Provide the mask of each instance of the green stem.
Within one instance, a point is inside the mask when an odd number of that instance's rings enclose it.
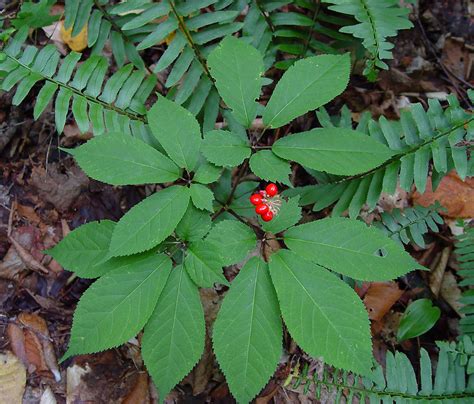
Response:
[[[214,80],[211,75],[208,69],[205,59],[202,55],[199,48],[195,43],[188,29],[185,24],[182,16],[178,12],[175,5],[173,0],[169,0],[170,7],[176,19],[177,19],[179,28],[185,37],[190,47],[192,48],[195,55],[202,67],[205,73],[211,81],[214,84]]]

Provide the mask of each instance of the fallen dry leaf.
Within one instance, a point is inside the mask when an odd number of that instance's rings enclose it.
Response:
[[[459,301],[462,294],[457,282],[456,278],[452,272],[449,271],[444,274],[440,290],[440,293],[443,298],[453,309],[458,315],[462,316],[460,309],[463,305]]]
[[[122,404],[134,404],[138,403],[143,404],[150,404],[149,384],[149,380],[147,372],[142,372],[138,374],[137,380],[135,385],[129,393],[122,402]]]
[[[61,376],[58,368],[56,356],[45,320],[36,314],[22,313],[18,317],[18,324],[12,323],[8,325],[7,331],[13,351],[22,361],[27,366],[30,373],[35,372],[44,372],[49,371],[53,374],[56,381],[61,380]]]
[[[22,363],[12,353],[7,351],[6,353],[0,354],[0,402],[11,404],[22,404],[22,399],[26,384],[26,371]]]
[[[42,395],[39,404],[56,404],[57,402],[55,397],[50,387],[48,386],[47,386]]]
[[[215,358],[212,349],[212,345],[210,336],[211,334],[210,330],[217,316],[222,298],[219,295],[213,288],[200,289],[201,299],[205,315],[206,331],[205,349],[203,355],[191,374],[191,382],[193,390],[193,395],[197,395],[203,393],[207,387],[210,379],[212,378],[215,368]]]
[[[60,34],[63,41],[67,44],[70,49],[74,51],[79,52],[83,51],[87,46],[87,24],[85,24],[83,28],[79,33],[79,34],[73,37],[71,36],[73,28],[65,29],[63,21],[60,21]]]
[[[48,269],[46,268],[31,255],[23,246],[12,237],[9,237],[10,242],[12,243],[16,250],[19,256],[28,269],[38,272],[41,272],[47,274],[49,273]]]
[[[66,173],[62,173],[60,167],[56,164],[50,164],[47,170],[42,167],[34,167],[32,171],[31,180],[31,185],[37,189],[40,197],[45,201],[49,202],[54,205],[57,210],[62,211],[66,211],[76,200],[83,190],[89,183],[87,176],[78,167],[73,166]]]
[[[443,178],[435,192],[432,191],[431,179],[428,179],[426,190],[424,194],[414,193],[413,198],[414,203],[420,205],[427,207],[437,201],[448,211],[440,211],[441,215],[452,218],[470,218],[474,217],[474,178],[470,177],[463,182],[456,173],[455,171],[451,171],[448,175]]]
[[[452,247],[446,247],[436,256],[432,263],[430,267],[431,271],[429,279],[429,284],[430,288],[435,296],[438,297],[441,287],[445,273],[446,269],[451,253]]]
[[[403,292],[395,282],[375,282],[370,284],[369,288],[366,293],[363,300],[366,307],[369,313],[369,317],[371,320],[380,321],[398,300],[402,296]]]

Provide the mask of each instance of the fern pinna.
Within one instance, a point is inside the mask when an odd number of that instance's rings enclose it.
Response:
[[[376,69],[388,69],[387,64],[383,60],[392,58],[391,49],[395,46],[386,40],[387,38],[396,36],[399,30],[411,28],[413,25],[408,18],[409,10],[405,7],[401,7],[399,0],[322,0],[326,3],[332,4],[329,9],[343,14],[347,14],[353,16],[359,24],[342,27],[340,31],[344,33],[348,33],[363,40],[363,44],[371,56],[367,61],[364,73],[371,79],[376,78]]]
[[[392,157],[373,169],[351,176],[331,176],[310,171],[317,179],[319,183],[290,191],[289,195],[301,194],[301,205],[314,204],[313,210],[319,211],[335,203],[332,212],[332,216],[338,216],[348,209],[350,217],[356,217],[365,203],[370,211],[374,208],[382,192],[393,195],[398,184],[402,189],[409,191],[414,183],[420,194],[425,191],[429,172],[432,171],[432,183],[434,188],[446,173],[455,168],[462,179],[471,174],[472,166],[470,158],[469,147],[474,135],[474,119],[471,112],[461,108],[458,101],[454,96],[448,97],[449,107],[443,110],[438,100],[430,99],[428,111],[424,110],[421,104],[414,104],[401,113],[400,121],[390,121],[383,117],[376,121],[370,118],[368,114],[364,114],[356,126],[356,131],[364,134],[391,149]],[[322,126],[330,130],[334,128],[352,128],[352,120],[348,113],[338,118],[331,118],[323,108],[317,114]],[[319,168],[310,164],[304,166],[315,170]]]
[[[474,346],[470,337],[464,336],[458,343],[437,342],[439,353],[436,361],[430,359],[428,352],[422,347],[420,351],[419,370],[419,377],[407,356],[400,352],[387,352],[385,367],[375,363],[371,374],[363,378],[345,371],[325,367],[321,375],[316,372],[308,376],[308,365],[304,367],[301,373],[293,372],[294,381],[290,388],[297,388],[303,383],[305,395],[313,386],[316,398],[320,398],[323,388],[327,394],[335,393],[334,402],[339,403],[344,399],[346,403],[368,402],[372,404],[387,403],[440,403],[467,404],[472,402],[474,398]]]
[[[460,302],[463,306],[460,310],[465,316],[460,321],[460,328],[462,333],[470,336],[474,335],[474,289],[471,288],[474,283],[474,228],[468,224],[464,225],[464,233],[457,237],[457,242],[455,245],[455,251],[460,267],[458,273],[463,279],[459,285],[469,288],[463,292]]]
[[[393,239],[401,243],[406,244],[412,242],[422,248],[425,248],[425,244],[424,235],[430,230],[436,233],[439,231],[439,225],[445,223],[437,211],[441,211],[441,205],[437,203],[429,207],[417,206],[411,208],[407,208],[403,210],[399,209],[393,209],[392,212],[382,212],[380,221],[375,222],[374,224]]]

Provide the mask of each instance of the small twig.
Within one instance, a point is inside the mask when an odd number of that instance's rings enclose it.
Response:
[[[320,0],[315,0],[315,9],[312,20],[312,24],[309,31],[308,35],[305,40],[304,47],[303,51],[300,57],[306,57],[306,54],[309,47],[309,44],[313,34],[316,21],[317,17],[318,16],[321,9],[321,4]]]
[[[449,79],[451,77],[455,79],[472,89],[474,88],[472,85],[456,75],[446,67],[437,54],[436,51],[428,37],[421,21],[417,16],[416,21],[421,32],[423,41],[424,41],[428,48],[428,49],[435,58],[437,62],[440,66],[448,78]],[[456,90],[458,94],[469,107],[472,108],[472,106],[469,100],[465,95],[465,90],[462,92],[458,85],[454,81],[450,79],[450,82]]]
[[[227,205],[231,202],[234,195],[237,187],[240,181],[240,180],[247,169],[249,165],[249,159],[246,159],[246,160],[243,165],[242,165],[236,178],[234,184],[225,204],[226,205]]]

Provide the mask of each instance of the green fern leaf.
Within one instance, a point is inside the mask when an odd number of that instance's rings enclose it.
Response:
[[[456,238],[458,239],[455,250],[460,267],[458,274],[464,279],[458,284],[468,288],[463,293],[460,302],[463,306],[460,311],[465,315],[460,321],[461,332],[465,335],[472,337],[474,336],[474,291],[470,288],[474,283],[474,228],[467,225],[464,228],[464,233]]]
[[[355,25],[342,27],[340,31],[343,33],[348,33],[363,40],[364,47],[369,51],[371,58],[367,63],[367,67],[364,73],[370,78],[374,78],[375,70],[377,68],[387,69],[388,67],[382,60],[392,58],[391,50],[394,45],[388,42],[386,38],[396,36],[399,30],[412,28],[413,25],[408,18],[409,10],[404,7],[400,7],[399,0],[324,0],[324,2],[334,4],[328,9],[341,13],[353,16],[360,23]]]

